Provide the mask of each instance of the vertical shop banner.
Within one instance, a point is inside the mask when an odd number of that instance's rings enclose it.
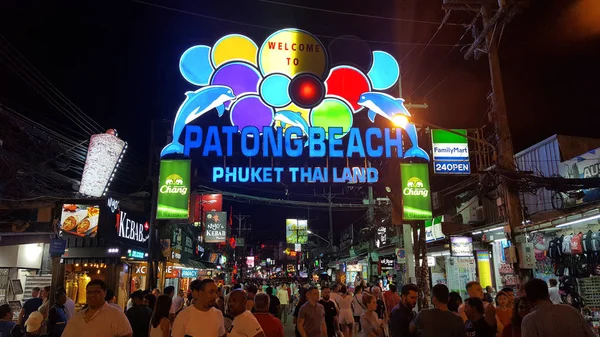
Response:
[[[210,243],[225,243],[227,234],[227,212],[206,212],[205,227],[205,242]]]
[[[424,164],[402,163],[400,168],[401,170],[401,177],[403,198],[403,220],[430,220],[432,217],[432,212],[429,177],[429,169],[428,164]]]
[[[444,232],[443,234],[442,228],[443,216],[439,216],[429,220],[425,220],[425,225],[426,241],[431,242],[437,240],[444,239],[445,237]]]
[[[286,242],[295,244],[296,243],[303,244],[307,244],[308,239],[308,235],[307,220],[295,219],[286,219]]]
[[[478,272],[479,276],[479,282],[483,288],[489,286],[493,286],[492,281],[489,251],[476,251],[477,263]]]
[[[190,190],[190,182],[191,160],[161,160],[160,167],[159,184],[157,208],[157,219],[189,219]]]
[[[467,134],[467,130],[463,129],[456,129],[451,131],[439,129],[431,129],[432,141],[432,153],[433,157],[434,173],[439,174],[471,174],[470,165]]]
[[[200,223],[206,213],[207,212],[222,212],[222,194],[203,194],[201,195],[194,195],[193,202],[193,223]]]

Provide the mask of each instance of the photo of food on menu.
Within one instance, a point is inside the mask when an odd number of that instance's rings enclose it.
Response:
[[[90,237],[95,237],[97,233],[100,211],[99,206],[90,205],[68,204],[63,204],[60,222],[61,230],[69,234],[83,237],[85,236]]]

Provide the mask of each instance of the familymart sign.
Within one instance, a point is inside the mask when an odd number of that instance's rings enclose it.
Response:
[[[467,130],[463,129],[449,130],[431,129],[432,139],[432,148],[434,173],[439,174],[471,174],[468,146]]]

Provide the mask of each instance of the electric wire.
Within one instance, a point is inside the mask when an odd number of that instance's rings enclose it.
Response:
[[[431,43],[441,30],[441,29],[446,23],[449,18],[451,11],[446,11],[443,19],[432,36],[424,47],[421,51],[418,56],[419,59]],[[407,72],[403,72],[401,78],[402,79],[406,76]],[[404,60],[408,57],[408,53],[403,59]],[[453,49],[456,47],[452,47]]]
[[[443,63],[456,48],[456,46],[452,47],[438,63],[429,73],[425,78],[412,92],[410,96],[414,95],[422,86],[422,85],[426,83],[426,82]],[[471,30],[477,19],[477,15],[471,23],[471,24],[466,27],[465,32],[461,35],[456,44],[458,45],[466,35]]]
[[[130,0],[130,1],[144,5],[177,12],[208,19],[253,27],[272,31],[280,29],[277,28],[254,24],[247,23],[234,20],[217,17],[198,13],[149,2],[141,0]],[[369,43],[380,44],[398,45],[421,46],[428,45],[424,43],[408,42],[401,42],[377,40],[367,40],[363,39],[361,40]],[[350,38],[320,34],[312,34],[318,37],[330,39],[355,40]],[[438,47],[452,47],[455,45],[449,44],[429,44],[429,46]]]
[[[38,80],[55,94],[65,103],[78,114],[81,118],[85,118],[85,120],[97,128],[97,133],[103,132],[105,129],[97,122],[87,115],[76,105],[70,100],[43,75],[29,60],[20,53],[18,49],[11,44],[6,37],[0,34],[0,36],[11,49],[16,56],[16,58],[21,60],[33,75],[38,78]]]
[[[439,25],[440,22],[421,20],[408,19],[388,17],[358,13],[346,12],[306,6],[275,1],[265,0],[257,0],[257,1],[271,4],[314,11],[324,12],[327,13],[366,18],[382,20],[386,20],[400,22],[412,23],[434,25]],[[463,24],[457,23],[449,23],[446,25],[453,26],[463,26]]]

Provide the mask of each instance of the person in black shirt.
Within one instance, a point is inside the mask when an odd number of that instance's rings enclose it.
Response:
[[[336,330],[336,325],[338,312],[336,304],[330,300],[330,295],[331,289],[327,286],[323,286],[321,289],[321,293],[322,299],[317,302],[324,306],[325,312],[325,321],[327,329],[327,337],[335,337],[337,329]]]
[[[401,290],[401,302],[391,311],[389,325],[392,337],[406,337],[411,336],[409,329],[410,324],[416,316],[413,310],[416,304],[418,298],[419,288],[414,284],[405,284]]]
[[[488,319],[484,315],[484,309],[483,302],[480,298],[467,298],[464,303],[465,313],[468,319],[465,325],[468,337],[494,337],[496,334],[496,324],[495,317],[491,317],[489,320],[493,320],[493,322],[488,322]]]
[[[281,307],[279,299],[275,296],[273,294],[273,288],[271,287],[267,287],[265,292],[269,295],[270,299],[269,313],[278,318],[281,316],[279,315]]]
[[[38,297],[41,289],[38,287],[34,287],[32,290],[32,298],[28,299],[24,304],[22,309],[19,314],[18,324],[19,324],[23,327],[25,322],[31,313],[38,310],[38,309],[43,303],[43,299]]]
[[[128,310],[127,309],[126,315],[131,325],[133,332],[133,337],[149,337],[149,330],[150,322],[153,313],[144,302],[144,297],[143,292],[139,290],[131,294],[131,296],[134,306]]]

